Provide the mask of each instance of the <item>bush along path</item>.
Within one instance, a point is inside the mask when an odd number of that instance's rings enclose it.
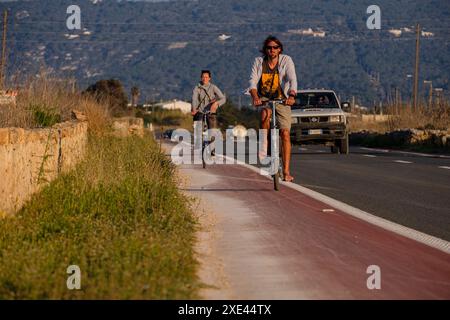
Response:
[[[59,177],[34,196],[15,216],[0,219],[0,299],[195,299],[200,285],[196,275],[198,265],[193,249],[197,222],[189,206],[189,200],[178,191],[174,178],[174,169],[170,161],[158,149],[151,137],[139,138],[96,137],[90,139],[89,149],[86,159],[72,171]],[[70,265],[78,265],[80,272],[80,290],[69,290],[67,282],[78,283],[67,272]]]

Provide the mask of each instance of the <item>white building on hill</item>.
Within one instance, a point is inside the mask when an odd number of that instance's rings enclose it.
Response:
[[[184,113],[190,113],[191,111],[191,103],[186,102],[184,101],[180,101],[175,99],[175,100],[163,102],[156,104],[156,106],[163,108],[161,109],[172,110],[178,109],[180,110]]]

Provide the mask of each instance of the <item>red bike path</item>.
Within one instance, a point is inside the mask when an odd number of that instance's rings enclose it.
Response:
[[[200,199],[204,213],[215,217],[205,219],[211,223],[204,231],[202,238],[211,248],[201,259],[206,265],[203,277],[213,288],[205,291],[204,298],[209,299],[405,299],[450,299],[450,254],[361,220],[298,191],[282,185],[280,192],[273,191],[273,181],[241,165],[211,165],[204,169],[199,165],[179,165],[178,172],[188,181],[182,186],[183,191]],[[367,283],[373,273],[368,273],[369,266],[379,266],[381,289],[369,289]]]

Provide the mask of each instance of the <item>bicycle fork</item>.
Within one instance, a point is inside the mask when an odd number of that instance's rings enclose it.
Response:
[[[271,157],[272,161],[271,166],[271,175],[275,175],[279,171],[280,167],[280,162],[279,151],[280,153],[279,144],[279,133],[276,122],[276,107],[277,103],[275,102],[271,102],[272,106],[272,116],[271,135],[270,133],[271,139]]]

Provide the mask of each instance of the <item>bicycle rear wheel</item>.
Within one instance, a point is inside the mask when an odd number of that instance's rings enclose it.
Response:
[[[202,165],[205,170],[206,167],[205,154],[206,144],[205,142],[202,142]]]
[[[204,115],[202,121],[202,165],[205,170],[206,166],[205,155],[205,150],[208,144],[207,141],[207,137],[206,133],[208,129],[208,124],[207,120],[206,115]]]

